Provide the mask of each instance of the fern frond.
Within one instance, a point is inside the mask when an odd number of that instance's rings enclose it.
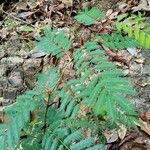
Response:
[[[37,45],[38,49],[39,49],[47,53],[53,55],[51,56],[56,56],[58,58],[62,56],[67,51],[71,48],[71,42],[69,38],[65,36],[64,32],[61,31],[61,32],[56,31],[51,29],[47,27],[44,30],[44,36],[39,38],[38,39]]]
[[[86,25],[90,25],[94,24],[98,21],[103,18],[104,15],[103,14],[98,8],[94,7],[93,8],[89,10],[85,10],[85,12],[78,13],[80,14],[76,16],[75,17],[75,18],[78,22],[83,24]]]
[[[118,33],[119,34],[114,33],[116,34],[106,35],[107,34],[97,36],[97,39],[101,41],[105,46],[106,47],[113,49],[119,49],[130,48],[134,48],[138,46],[138,42],[134,39],[130,37],[126,36],[122,36],[122,35]]]
[[[25,126],[30,119],[30,112],[32,112],[41,105],[41,102],[44,101],[43,94],[44,96],[44,88],[48,86],[48,87],[51,91],[57,83],[59,79],[59,76],[56,68],[51,68],[48,73],[44,73],[39,76],[37,84],[34,89],[29,91],[27,91],[22,95],[17,97],[16,103],[6,108],[5,111],[5,112],[8,117],[9,121],[8,125],[6,122],[4,130],[6,129],[6,132],[4,132],[3,137],[5,140],[5,146],[7,146],[9,150],[10,149],[14,149],[15,145],[17,144],[19,140],[21,135],[21,131]],[[38,89],[37,91],[37,86],[38,84],[38,88],[40,87],[39,91]],[[43,80],[43,78],[47,78],[47,80]],[[42,90],[43,92],[41,92]],[[51,79],[53,80],[50,80]]]
[[[88,42],[82,50],[80,49],[76,49],[78,50],[74,53],[75,69],[77,70],[76,72],[79,77],[80,74],[79,81],[83,81],[82,82],[78,82],[78,84],[72,86],[72,90],[77,93],[75,94],[77,99],[81,99],[84,104],[89,107],[93,109],[96,114],[99,115],[101,114],[101,109],[102,109],[106,110],[108,115],[112,120],[117,121],[119,121],[119,117],[124,114],[127,121],[128,123],[128,118],[131,114],[135,116],[136,116],[136,114],[133,106],[131,106],[127,99],[122,95],[127,94],[135,94],[135,90],[131,87],[129,86],[131,82],[127,79],[122,77],[122,71],[117,69],[117,67],[115,63],[109,62],[108,58],[105,55],[105,51],[101,50],[98,44],[94,42]],[[76,87],[80,87],[77,92]],[[84,53],[83,54],[79,56],[80,52]],[[88,66],[83,64],[87,64],[85,63],[89,63]],[[97,60],[95,61],[92,60]],[[93,62],[91,63],[88,62]]]
[[[51,122],[54,124],[55,124],[55,120],[59,120],[60,119],[63,123],[64,122],[63,118],[56,119],[58,118],[56,117],[58,113],[60,113],[60,115],[58,115],[59,117],[61,114],[62,113],[57,111],[57,110],[53,108],[52,110],[50,108],[49,112],[50,110],[49,114],[52,111],[53,116],[51,116],[51,120],[48,124],[49,126],[45,135],[44,136],[42,143],[42,148],[43,150],[54,149],[69,149],[67,150],[74,149],[82,149],[91,147],[91,148],[95,146],[95,143],[96,139],[92,137],[86,138],[85,139],[85,134],[83,130],[81,128],[74,131],[71,131],[71,129],[66,123],[65,127],[63,127],[64,125],[65,124],[61,123],[56,126],[50,126],[52,125]]]
[[[119,32],[123,31],[123,32],[127,33],[130,38],[134,37],[139,43],[140,45],[141,46],[147,49],[149,49],[150,47],[150,38],[149,25],[149,21],[148,23],[143,16],[142,18],[142,15],[135,16],[137,15],[131,15],[133,16],[129,16],[126,18],[123,17],[123,18],[117,20],[116,27]]]

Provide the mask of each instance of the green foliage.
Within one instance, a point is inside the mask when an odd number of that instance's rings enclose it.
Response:
[[[124,14],[124,15],[119,16],[116,24],[117,30],[121,32],[122,31],[123,31],[128,34],[128,35],[131,39],[133,37],[138,41],[139,41],[140,46],[145,48],[148,49],[150,48],[150,30],[149,25],[150,25],[148,21],[145,20],[147,19],[141,16],[143,15],[139,14],[138,16],[134,15],[128,16],[128,14]]]
[[[116,122],[120,122],[127,125],[132,126],[136,120],[132,117],[137,115],[134,110],[134,108],[130,103],[125,97],[124,94],[126,94],[130,95],[135,94],[135,90],[130,86],[130,82],[129,80],[122,77],[123,74],[121,70],[117,69],[117,67],[114,63],[110,62],[109,61],[105,55],[105,51],[101,50],[98,44],[94,42],[89,42],[87,43],[86,43],[84,48],[81,49],[81,48],[77,50],[74,54],[74,58],[76,71],[77,75],[80,76],[79,81],[74,85],[75,86],[71,89],[74,90],[74,87],[79,87],[76,96],[76,98],[82,99],[82,102],[89,107],[92,108],[96,115],[101,115],[102,111],[101,110],[106,111],[108,115],[112,120]]]
[[[44,36],[37,39],[38,40],[37,45],[38,49],[42,50],[43,51],[59,58],[60,57],[67,51],[71,48],[71,42],[68,37],[66,37],[63,31],[59,31],[53,30],[47,27],[44,30]]]
[[[89,25],[87,26],[95,24],[96,22],[103,18],[104,15],[103,14],[98,8],[93,7],[92,9],[88,10],[86,8],[85,12],[80,12],[79,15],[75,16],[75,19],[80,23],[84,24],[85,25]]]
[[[8,123],[3,124],[5,125],[5,128],[1,131],[6,131],[2,133],[3,142],[0,143],[0,147],[4,147],[4,146],[6,147],[0,150],[5,150],[5,148],[11,150],[11,149],[13,150],[15,146],[18,142],[20,138],[21,134],[21,130],[25,127],[26,123],[30,121],[30,112],[32,112],[43,104],[44,98],[45,97],[44,94],[45,94],[43,89],[46,87],[48,81],[49,90],[50,89],[52,90],[57,83],[59,76],[58,72],[56,72],[56,68],[52,68],[47,72],[49,73],[44,73],[40,75],[39,76],[37,84],[38,85],[42,83],[42,86],[35,86],[35,88],[33,90],[27,91],[22,95],[17,98],[16,103],[10,106],[5,109],[5,113],[6,113],[9,120]],[[43,80],[46,78],[48,80]]]
[[[101,132],[103,128],[100,125],[100,118],[104,118],[108,117],[112,124],[123,124],[129,127],[135,127],[135,122],[137,122],[137,114],[135,111],[134,106],[127,100],[126,96],[136,94],[135,90],[130,85],[130,80],[123,77],[122,70],[118,69],[115,63],[109,61],[103,50],[97,42],[88,42],[80,48],[74,50],[72,63],[73,63],[75,74],[74,78],[66,80],[64,78],[65,67],[62,69],[56,67],[52,67],[46,72],[39,74],[37,82],[33,90],[28,91],[23,95],[18,97],[16,103],[6,109],[5,111],[9,119],[9,123],[3,124],[2,130],[4,131],[2,141],[0,145],[1,150],[18,148],[19,147],[23,147],[23,149],[50,150],[81,150],[85,149],[90,150],[100,150],[104,149],[104,146],[100,140]],[[71,47],[71,42],[61,31],[60,33],[48,28],[44,29],[44,36],[38,39],[37,47],[55,57],[59,58],[65,54]],[[130,43],[128,39],[118,34],[116,34],[115,40],[112,36],[106,36],[102,35],[97,38],[109,47],[120,48],[120,44],[125,38],[128,43],[123,45],[125,47],[135,45],[135,43]],[[30,117],[31,112],[36,112],[36,117],[32,121]],[[82,117],[83,106],[88,109]],[[115,44],[113,46],[106,43],[112,40]],[[97,14],[96,20],[100,17]],[[93,14],[92,11],[87,14]],[[25,136],[26,138],[19,139]],[[17,146],[17,144],[20,139],[20,142]]]
[[[94,148],[95,146],[96,138],[90,137],[89,138],[85,137],[85,133],[84,132],[81,128],[76,129],[78,130],[73,131],[66,125],[67,126],[63,126],[63,122],[66,120],[62,119],[66,116],[62,114],[64,113],[59,112],[55,109],[49,109],[49,114],[53,114],[49,116],[51,118],[49,118],[47,131],[42,141],[42,148],[43,150],[54,149],[59,150],[59,149],[63,150],[67,149],[68,150],[78,150],[88,148]],[[104,145],[100,144],[96,146],[102,149]]]
[[[103,46],[105,46],[112,49],[122,49],[129,48],[133,48],[138,46],[138,43],[135,39],[131,38],[127,37],[129,36],[123,36],[120,34],[115,33],[110,35],[106,34],[105,34],[97,36],[97,39],[105,45]]]

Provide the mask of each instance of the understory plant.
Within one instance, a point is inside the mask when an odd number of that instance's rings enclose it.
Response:
[[[116,27],[119,32],[123,32],[129,36],[131,38],[133,38],[139,42],[139,44],[142,48],[149,49],[150,49],[150,24],[148,18],[144,17],[143,17],[141,13],[140,13],[137,15],[132,14],[131,17],[129,14],[125,14],[118,16],[117,22],[116,23]]]
[[[0,146],[0,150],[12,150],[16,149],[31,150],[87,150],[103,150],[107,142],[102,132],[107,128],[107,130],[114,128],[118,128],[123,125],[129,128],[136,128],[136,126],[138,115],[133,105],[127,98],[128,96],[137,94],[135,90],[131,85],[130,80],[124,77],[123,72],[115,63],[109,60],[103,48],[98,42],[102,43],[108,47],[113,47],[117,49],[136,46],[136,42],[128,39],[128,38],[118,34],[111,35],[110,37],[106,37],[103,35],[98,35],[96,40],[86,42],[83,46],[73,50],[72,56],[69,62],[64,67],[59,67],[60,59],[66,56],[68,51],[72,50],[72,41],[62,32],[53,29],[49,27],[45,27],[43,36],[37,39],[37,47],[52,56],[50,58],[57,60],[53,65],[52,63],[48,70],[41,73],[38,76],[37,82],[34,89],[27,91],[22,95],[17,98],[16,103],[6,108],[5,110],[7,121],[0,126],[2,132],[0,137],[1,141]],[[72,64],[71,68],[76,73],[70,78],[65,78],[66,68]],[[92,11],[89,12],[91,13],[85,12],[87,16],[92,18],[90,22],[84,24],[88,25],[94,23],[93,20],[101,17],[96,14],[96,17]],[[84,13],[75,18],[78,20],[83,17]],[[94,13],[100,10],[93,9]],[[123,40],[123,46],[121,41],[121,40]],[[115,39],[111,37],[113,35]]]

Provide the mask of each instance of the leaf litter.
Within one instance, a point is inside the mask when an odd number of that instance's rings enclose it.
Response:
[[[0,38],[2,45],[0,48],[7,49],[8,53],[13,52],[17,53],[22,50],[28,52],[33,49],[33,44],[37,37],[42,34],[42,26],[49,25],[59,29],[66,28],[72,31],[68,33],[71,38],[75,41],[73,44],[76,47],[78,47],[90,39],[90,37],[93,37],[95,33],[101,33],[110,34],[113,32],[113,28],[116,17],[121,14],[126,12],[139,11],[149,11],[149,0],[142,0],[138,3],[137,1],[133,0],[118,2],[119,1],[114,2],[106,1],[102,0],[102,2],[89,2],[83,1],[83,2],[72,0],[62,0],[54,1],[36,0],[37,1],[30,0],[26,0],[26,2],[22,1],[15,3],[11,3],[9,7],[3,6],[4,11],[2,13],[2,17],[1,22],[2,26],[0,30]],[[139,126],[139,134],[132,130],[128,131],[124,126],[119,126],[119,130],[104,131],[108,144],[107,149],[110,150],[117,148],[121,150],[136,149],[140,149],[145,148],[150,149],[150,141],[148,136],[150,135],[150,104],[147,111],[140,112],[144,114],[139,118],[141,122]],[[127,69],[123,63],[128,58],[124,52],[120,54],[123,57],[119,58],[117,53],[107,49],[108,55],[113,60],[118,61],[120,67],[125,68],[126,73],[128,70],[127,76],[134,76],[136,71],[140,68],[141,65],[144,66],[145,58],[138,55],[142,53],[136,51],[138,50],[129,48],[125,51],[131,54],[128,64]],[[90,27],[78,26],[73,18],[79,11],[83,10],[87,7],[90,8],[94,6],[100,6],[106,13],[107,18],[101,21]],[[68,73],[72,77],[74,73],[71,69],[71,65],[66,72],[66,81],[68,77],[69,79]],[[62,58],[61,62],[66,63],[65,60],[69,61],[71,54],[69,54]],[[46,54],[38,53],[34,53],[29,57],[41,57]],[[89,111],[85,108],[82,110],[81,114],[83,115]],[[137,68],[133,75],[130,68]],[[17,41],[16,45],[12,47],[11,46],[14,41]],[[148,85],[147,81],[144,81],[144,87]],[[134,83],[138,82],[137,78]],[[14,23],[13,26],[11,19]],[[113,7],[107,7],[111,5]],[[9,21],[12,24],[8,24]],[[140,75],[143,76],[143,74]],[[145,108],[142,109],[145,110]]]

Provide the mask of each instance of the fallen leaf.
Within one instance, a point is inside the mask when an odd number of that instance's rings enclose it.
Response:
[[[146,111],[145,116],[145,118],[148,123],[150,120],[150,108]]]
[[[8,32],[6,28],[2,28],[0,31],[0,38],[5,39],[8,34]]]
[[[35,12],[28,11],[30,12],[23,12],[19,14],[18,15],[19,19],[20,18],[26,19],[29,15],[30,16],[36,12],[34,11]]]
[[[135,63],[136,62],[140,64],[143,64],[145,59],[146,58],[137,58],[139,59],[135,59]]]
[[[29,0],[27,3],[31,10],[32,9],[33,9],[40,5],[45,1],[43,0]]]
[[[107,144],[108,142],[109,144],[114,142],[118,140],[118,136],[117,131],[114,130],[110,132],[104,132],[104,134],[107,140]]]
[[[113,12],[109,17],[110,20],[115,19],[116,19],[117,16],[119,12]]]
[[[16,5],[16,10],[26,10],[27,8],[27,3],[23,2],[18,2],[17,7]]]
[[[59,0],[66,5],[68,7],[72,7],[73,5],[73,0]]]
[[[127,131],[127,128],[125,126],[121,125],[119,130],[118,131],[118,135],[120,139],[124,139],[126,135]]]
[[[19,31],[24,32],[33,32],[34,30],[34,28],[26,25],[24,25],[20,27],[19,30]]]
[[[106,12],[106,16],[110,16],[113,12],[113,11],[114,10],[110,9]]]
[[[143,131],[149,135],[150,135],[150,123],[144,121],[140,119],[140,123],[139,126],[140,126],[142,131]]]

